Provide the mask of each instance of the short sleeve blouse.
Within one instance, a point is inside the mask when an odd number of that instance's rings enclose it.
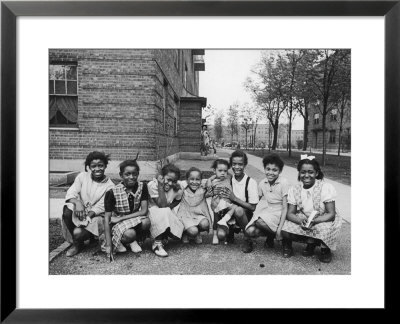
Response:
[[[270,204],[281,204],[284,196],[288,195],[289,184],[286,178],[279,176],[275,183],[271,186],[269,182],[266,178],[261,181],[258,186],[259,197],[260,196],[262,200],[266,200]]]
[[[335,189],[333,185],[329,183],[323,182],[321,189],[321,208],[324,208],[324,203],[335,201],[337,194]],[[313,187],[307,189],[302,188],[301,192],[301,196],[302,202],[304,208],[304,212],[306,213],[313,211]],[[294,191],[294,186],[289,188],[288,195],[288,203],[293,205],[297,205],[295,198]]]

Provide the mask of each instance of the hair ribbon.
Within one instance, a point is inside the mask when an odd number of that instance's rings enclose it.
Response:
[[[311,160],[315,159],[315,156],[309,156],[306,154],[300,156],[300,160],[304,160],[305,159]]]

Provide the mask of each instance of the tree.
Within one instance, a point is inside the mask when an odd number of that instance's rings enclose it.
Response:
[[[241,121],[240,125],[245,131],[245,148],[247,151],[248,147],[248,131],[250,130],[252,123],[252,109],[247,102],[241,108],[241,112],[240,117]]]
[[[338,142],[338,151],[337,155],[340,156],[342,142],[343,124],[346,118],[348,110],[350,107],[351,85],[351,60],[350,55],[345,55],[342,60],[337,72],[337,77],[332,95],[332,101],[333,105],[337,107],[337,111],[339,127]]]
[[[297,101],[296,96],[296,85],[298,81],[298,76],[299,72],[298,66],[302,59],[304,55],[303,51],[295,50],[291,50],[289,51],[285,51],[285,55],[283,56],[279,54],[277,62],[279,69],[277,72],[282,74],[284,84],[281,89],[282,93],[283,101],[285,105],[285,110],[287,114],[288,122],[288,145],[289,157],[291,157],[291,141],[292,123],[295,116],[295,102]]]
[[[269,121],[273,130],[273,137],[272,150],[276,150],[277,143],[279,120],[282,113],[286,107],[283,101],[283,92],[284,80],[282,74],[278,73],[279,68],[277,66],[277,56],[269,53],[265,52],[258,66],[252,71],[255,75],[256,79],[249,78],[245,81],[244,86],[252,95],[254,101],[263,113],[268,121]]]
[[[227,115],[227,121],[228,129],[230,130],[231,138],[231,144],[233,141],[233,136],[234,134],[238,134],[239,112],[238,108],[239,106],[239,104],[237,103],[233,103],[235,104],[230,105]]]
[[[313,51],[315,64],[315,67],[312,71],[311,82],[315,86],[317,97],[321,101],[318,108],[322,116],[322,132],[323,140],[322,161],[322,165],[325,165],[326,151],[326,118],[329,112],[334,108],[334,104],[332,104],[332,94],[338,89],[335,89],[340,81],[337,76],[337,73],[347,56],[350,56],[350,50],[335,50],[325,49],[323,50],[317,50]]]
[[[295,89],[296,97],[295,108],[299,114],[303,117],[303,127],[304,131],[303,136],[303,151],[306,151],[308,146],[308,139],[309,117],[309,108],[311,104],[316,101],[316,97],[313,85],[311,81],[313,66],[314,68],[314,57],[309,50],[302,50],[303,57],[298,66],[298,72],[297,81]]]
[[[223,113],[220,111],[216,113],[214,120],[214,130],[216,141],[219,141],[222,137],[223,139]]]

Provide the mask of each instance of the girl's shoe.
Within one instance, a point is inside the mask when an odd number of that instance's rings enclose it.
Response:
[[[202,241],[203,243],[202,237],[200,233],[199,232],[195,238],[195,243],[198,244],[202,244]]]
[[[142,249],[140,245],[139,245],[137,241],[132,242],[130,245],[130,249],[131,247],[132,252],[137,253],[143,252],[142,251]]]
[[[78,243],[74,243],[71,248],[67,251],[66,255],[67,257],[71,257],[74,256],[80,252],[82,248],[82,244]]]
[[[283,246],[283,252],[282,250],[283,256],[284,258],[288,258],[290,257],[294,254],[293,251],[292,245],[291,241],[283,240],[282,244]]]
[[[153,244],[152,249],[154,253],[158,256],[163,257],[167,257],[168,255],[168,254],[164,249],[162,242],[156,241]]]
[[[217,235],[214,235],[213,237],[212,244],[214,245],[218,245],[219,244],[219,240]]]
[[[264,244],[264,247],[269,248],[274,248],[274,237],[272,236],[267,236],[266,240]]]
[[[253,241],[251,239],[245,238],[242,245],[242,252],[247,253],[249,253],[253,251]]]
[[[332,258],[332,254],[330,249],[328,248],[321,248],[320,253],[319,260],[322,262],[327,263],[331,262]]]
[[[302,251],[302,255],[306,257],[310,257],[310,256],[314,255],[314,251],[316,246],[316,244],[312,243],[308,243],[310,244],[307,244],[306,248]]]
[[[117,248],[116,251],[116,253],[123,253],[127,251],[127,250],[123,244],[121,243],[120,243]]]
[[[182,243],[186,244],[189,243],[189,239],[187,235],[188,234],[183,234],[182,237]]]

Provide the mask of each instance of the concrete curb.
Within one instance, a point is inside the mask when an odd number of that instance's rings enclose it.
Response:
[[[51,252],[49,258],[49,263],[62,252],[68,248],[71,244],[69,242],[65,242]]]

